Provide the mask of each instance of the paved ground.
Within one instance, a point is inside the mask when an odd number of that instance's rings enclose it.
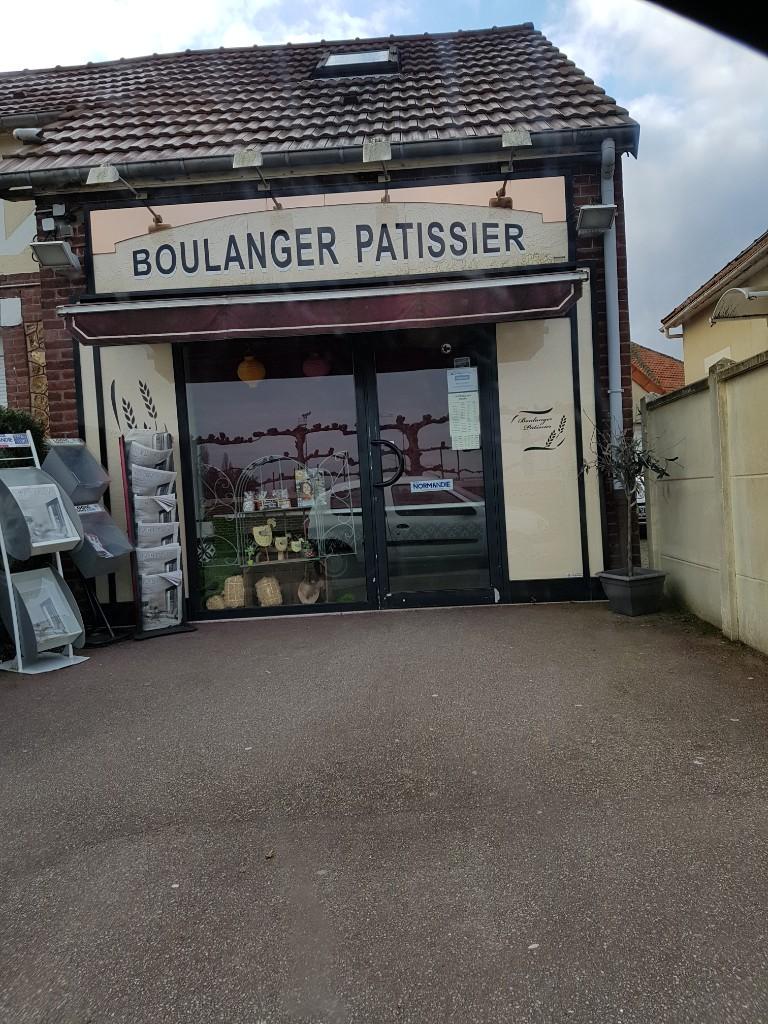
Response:
[[[39,678],[0,679],[0,1021],[57,1024],[379,1022],[745,1024],[768,1021],[767,662],[678,618],[613,619],[604,607],[539,605],[219,624],[197,633],[102,651],[83,667]]]

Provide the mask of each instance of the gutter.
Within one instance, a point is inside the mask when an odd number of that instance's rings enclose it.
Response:
[[[614,444],[624,433],[623,413],[623,396],[620,348],[617,247],[616,238],[616,219],[614,219],[611,229],[604,233],[603,240],[608,356],[608,390],[611,440]],[[614,188],[614,178],[616,154],[615,142],[611,137],[602,141],[601,154],[601,202],[605,205],[615,205]]]
[[[592,148],[596,153],[607,134],[621,152],[637,153],[639,125],[628,125],[610,129],[578,129],[531,133],[531,146],[513,150],[502,148],[502,135],[482,138],[391,144],[392,156],[387,166],[393,169],[398,162],[410,162],[433,158],[451,159],[466,156],[509,161],[511,155],[523,159],[578,147],[580,151]],[[176,181],[202,175],[224,175],[235,180],[243,178],[242,172],[233,173],[232,154],[184,159],[179,158],[114,164],[119,175],[135,185],[147,181]],[[326,171],[375,170],[374,166],[363,162],[363,146],[342,146],[318,150],[292,150],[264,151],[261,171],[266,174],[271,171],[298,171],[313,168]],[[89,172],[95,161],[84,166],[3,172],[0,159],[0,188],[29,188],[42,190],[65,186],[84,186]]]

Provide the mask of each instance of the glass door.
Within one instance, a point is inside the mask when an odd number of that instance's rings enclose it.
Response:
[[[486,511],[486,487],[489,469],[483,441],[486,391],[483,387],[492,355],[491,339],[479,330],[454,331],[418,331],[378,336],[373,345],[371,420],[371,475],[380,603],[385,606],[459,602],[489,602],[496,599],[489,549],[489,532]]]

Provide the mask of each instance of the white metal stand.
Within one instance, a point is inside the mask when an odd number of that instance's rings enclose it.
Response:
[[[41,652],[34,661],[25,663],[22,656],[22,648],[17,604],[11,569],[6,547],[2,522],[0,519],[0,554],[7,585],[15,649],[15,657],[0,664],[0,670],[28,674],[37,674],[75,665],[88,660],[85,656],[75,655],[73,647],[70,642],[62,647],[62,653],[53,651]],[[6,462],[27,462],[31,459],[32,463],[36,469],[41,469],[39,459],[31,433],[28,431],[24,434],[0,435],[0,448],[29,448],[31,456],[20,456],[16,458],[7,458]],[[63,578],[63,573],[60,552],[54,551],[54,560],[59,576]]]

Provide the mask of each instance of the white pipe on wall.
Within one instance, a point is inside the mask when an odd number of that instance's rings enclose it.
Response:
[[[623,393],[621,377],[621,365],[620,346],[616,223],[615,218],[612,227],[603,235],[608,355],[608,390],[610,417],[610,432],[612,438],[618,438],[623,432]],[[601,148],[601,202],[605,205],[614,205],[615,201],[614,193],[615,145],[613,139],[604,139]]]

